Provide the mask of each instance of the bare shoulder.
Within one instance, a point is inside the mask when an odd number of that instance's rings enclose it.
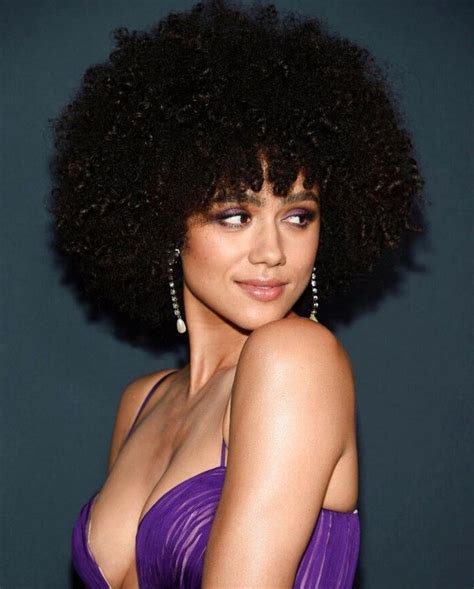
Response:
[[[349,446],[355,425],[356,397],[353,370],[349,355],[336,337],[328,328],[307,318],[296,317],[274,321],[254,330],[245,343],[238,363],[232,393],[232,403],[235,419],[251,419],[250,428],[257,422],[279,421],[290,414],[305,415],[305,419],[298,419],[300,427],[306,422],[308,436],[320,418],[324,418],[334,425],[333,432],[339,437],[334,441],[337,452],[345,452]]]
[[[335,371],[342,375],[345,371],[352,376],[352,365],[349,355],[342,344],[330,329],[305,317],[293,317],[278,320],[268,323],[254,330],[245,343],[239,362],[247,365],[252,363],[255,368],[259,363],[272,362],[278,362],[278,370],[301,370],[308,371],[308,376],[317,376],[322,369],[326,372]]]
[[[176,369],[166,369],[139,376],[128,383],[123,390],[118,404],[109,452],[109,470],[113,465],[122,447],[128,433],[146,396],[154,385],[162,378]]]
[[[119,406],[119,411],[129,418],[131,422],[135,417],[138,410],[152,386],[167,374],[174,371],[176,369],[162,369],[164,370],[155,371],[135,378],[126,385],[121,395]]]
[[[247,339],[240,355],[232,388],[232,407],[230,416],[228,466],[221,499],[208,544],[203,587],[218,575],[222,579],[222,570],[227,565],[237,575],[229,555],[238,554],[249,570],[248,579],[267,580],[268,586],[278,586],[284,574],[289,586],[312,532],[337,464],[353,445],[354,433],[354,388],[349,358],[339,341],[329,329],[306,318],[293,317],[268,323],[254,330]],[[353,499],[348,490],[344,500],[349,504]],[[258,520],[258,534],[254,533]]]

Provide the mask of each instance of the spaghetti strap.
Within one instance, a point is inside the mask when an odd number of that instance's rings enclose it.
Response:
[[[222,437],[221,452],[221,459],[220,466],[223,467],[225,466],[225,461],[226,449],[227,447],[224,440],[224,437]]]
[[[166,378],[178,370],[174,370],[159,379],[153,386],[146,396],[140,407],[136,416],[131,426],[127,435],[126,440],[129,438],[137,421],[143,410],[145,406],[154,393],[158,387]]]

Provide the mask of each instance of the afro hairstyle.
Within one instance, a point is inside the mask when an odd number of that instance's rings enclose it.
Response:
[[[58,243],[88,295],[107,303],[133,321],[162,330],[174,326],[167,273],[170,248],[184,246],[188,216],[207,211],[217,195],[231,193],[239,200],[247,189],[259,191],[264,181],[260,156],[268,161],[268,176],[276,195],[286,195],[302,168],[306,187],[319,186],[321,206],[321,230],[317,261],[319,299],[324,301],[336,293],[348,293],[353,282],[371,272],[385,250],[396,249],[406,231],[424,231],[413,219],[414,204],[422,199],[423,180],[413,153],[413,147],[386,76],[368,50],[329,30],[320,19],[288,12],[282,15],[272,3],[244,6],[230,0],[210,0],[197,3],[184,12],[171,12],[147,31],[114,30],[115,45],[106,62],[89,66],[72,98],[52,124],[54,149],[51,165],[53,183],[48,207]],[[293,309],[308,315],[312,302],[310,283]],[[175,265],[175,286],[183,314],[181,267]]]

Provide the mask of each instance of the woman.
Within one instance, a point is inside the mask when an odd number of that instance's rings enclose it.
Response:
[[[163,370],[137,378],[126,387],[119,405],[110,451],[108,475],[100,491],[84,505],[73,531],[73,564],[87,586],[93,588],[352,587],[360,542],[354,380],[349,356],[334,335],[317,320],[318,300],[349,289],[355,278],[370,271],[385,249],[397,247],[405,230],[421,230],[411,220],[412,206],[423,188],[408,133],[401,127],[386,81],[367,51],[325,30],[318,20],[290,14],[281,19],[273,5],[246,8],[220,1],[195,4],[188,12],[170,14],[149,32],[116,31],[117,46],[106,63],[90,67],[76,96],[55,124],[54,190],[51,205],[60,246],[69,256],[87,291],[98,300],[108,300],[135,321],[158,327],[167,338],[170,325],[189,342],[189,363],[180,370]]]

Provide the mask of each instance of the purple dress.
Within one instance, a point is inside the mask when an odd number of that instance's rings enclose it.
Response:
[[[225,460],[226,446],[222,439],[220,465],[197,474],[176,485],[157,500],[144,516],[139,525],[136,536],[136,565],[140,589],[200,589],[201,585],[205,553],[214,517],[219,503],[226,472]],[[299,564],[293,587],[295,589],[351,589],[358,559],[360,539],[360,528],[358,510],[351,512],[341,512],[322,508],[315,523],[312,534]],[[108,589],[109,585],[104,577],[91,552],[87,538],[90,510],[97,492],[82,508],[73,530],[72,539],[72,557],[74,568],[89,589]],[[168,373],[154,385],[142,405],[136,419],[160,382],[173,373]]]

